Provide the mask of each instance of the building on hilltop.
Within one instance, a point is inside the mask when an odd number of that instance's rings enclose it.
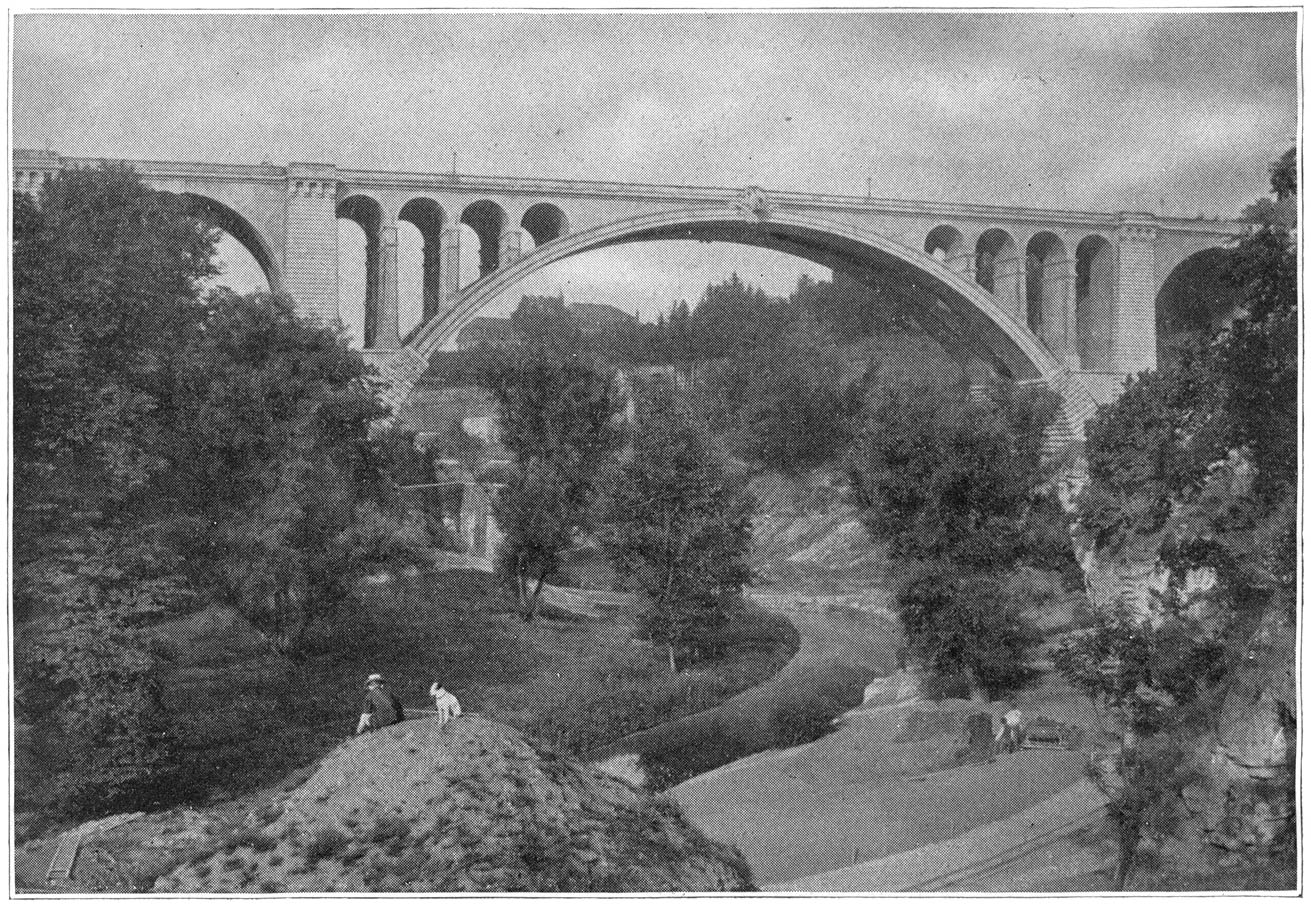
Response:
[[[458,332],[455,340],[457,348],[462,351],[478,346],[504,347],[518,341],[518,334],[509,317],[489,317],[481,316],[473,319]]]
[[[566,306],[567,310],[573,315],[580,328],[586,333],[598,332],[610,329],[623,328],[637,325],[638,317],[613,305],[602,303],[576,302]]]

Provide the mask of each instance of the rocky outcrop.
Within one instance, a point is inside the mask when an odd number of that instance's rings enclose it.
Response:
[[[1200,739],[1196,757],[1204,780],[1185,790],[1185,804],[1191,813],[1193,841],[1235,852],[1264,849],[1291,829],[1295,822],[1293,784],[1296,695],[1295,627],[1279,614],[1270,614],[1257,629],[1224,697],[1216,735]],[[1146,619],[1159,613],[1159,593],[1165,590],[1169,574],[1154,558],[1144,555],[1103,562],[1093,551],[1083,551],[1081,558],[1091,603],[1103,607],[1117,600],[1128,602]],[[1215,587],[1216,577],[1209,568],[1190,571],[1181,590],[1185,600],[1196,599]]]
[[[1295,628],[1279,615],[1265,618],[1250,644],[1245,659],[1225,697],[1209,761],[1206,783],[1189,789],[1185,798],[1200,824],[1205,841],[1230,851],[1266,848],[1291,829],[1295,820],[1294,786],[1296,690]]]

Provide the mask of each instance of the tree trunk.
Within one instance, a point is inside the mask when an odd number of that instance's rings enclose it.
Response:
[[[534,614],[528,610],[526,598],[525,561],[524,553],[519,552],[516,559],[516,594],[518,607],[523,616],[525,622],[532,622]]]
[[[542,569],[536,577],[534,590],[528,600],[525,618],[525,622],[532,622],[537,616],[539,611],[541,594],[544,583],[545,571]],[[526,581],[524,585],[526,589]]]
[[[1124,891],[1133,870],[1137,851],[1139,835],[1137,821],[1121,817],[1118,824],[1119,842],[1119,850],[1114,885],[1116,891]]]

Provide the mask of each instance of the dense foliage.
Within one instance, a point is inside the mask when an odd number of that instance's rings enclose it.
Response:
[[[639,403],[631,450],[617,470],[608,499],[606,546],[620,575],[632,579],[648,601],[644,624],[653,641],[667,646],[672,671],[681,653],[697,657],[714,653],[717,635],[741,601],[741,589],[751,579],[747,560],[751,549],[750,504],[743,477],[732,469],[724,454],[717,450],[709,430],[671,384],[660,379],[648,387]]]
[[[202,282],[213,275],[216,233],[182,213],[169,195],[151,190],[125,167],[63,170],[35,198],[15,194],[14,575],[19,720],[25,725],[18,757],[27,802],[76,814],[163,800],[176,767],[161,697],[164,662],[154,629],[162,618],[223,601],[245,613],[282,652],[297,653],[307,627],[350,601],[360,577],[419,539],[390,476],[392,453],[368,438],[368,423],[383,412],[367,384],[364,363],[335,331],[299,321],[285,299],[202,294]]]
[[[161,491],[179,501],[179,510],[167,534],[172,546],[182,554],[190,585],[206,590],[248,618],[280,653],[299,655],[308,629],[355,601],[359,579],[385,564],[400,565],[428,539],[421,519],[407,514],[393,472],[404,464],[415,478],[416,453],[392,436],[369,438],[369,424],[386,413],[365,381],[365,365],[334,330],[311,326],[298,319],[285,298],[221,294],[208,301],[203,327],[193,337],[161,398],[161,420],[167,440],[160,453],[168,464],[158,482]]]
[[[854,498],[870,536],[886,541],[907,572],[895,599],[912,653],[941,680],[966,683],[975,694],[1002,695],[1021,688],[1034,676],[1027,659],[1038,638],[1028,614],[1045,599],[1046,583],[1036,581],[1018,567],[1060,567],[1069,557],[1061,542],[1063,516],[1047,485],[1055,465],[1043,456],[1044,431],[1056,415],[1060,399],[1047,390],[999,387],[975,396],[959,385],[894,382],[878,386],[867,399],[861,428],[849,458],[848,472]]]

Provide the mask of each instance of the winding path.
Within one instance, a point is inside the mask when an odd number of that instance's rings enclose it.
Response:
[[[792,659],[771,680],[744,691],[716,707],[629,736],[589,754],[589,760],[602,761],[635,754],[654,787],[663,788],[728,763],[787,743],[777,725],[780,713],[827,709],[818,718],[826,718],[861,702],[864,688],[873,679],[891,672],[898,632],[878,593],[846,598],[810,598],[792,594],[755,592],[752,599],[759,605],[785,614],[797,629],[801,644]],[[860,608],[845,604],[859,602]]]

